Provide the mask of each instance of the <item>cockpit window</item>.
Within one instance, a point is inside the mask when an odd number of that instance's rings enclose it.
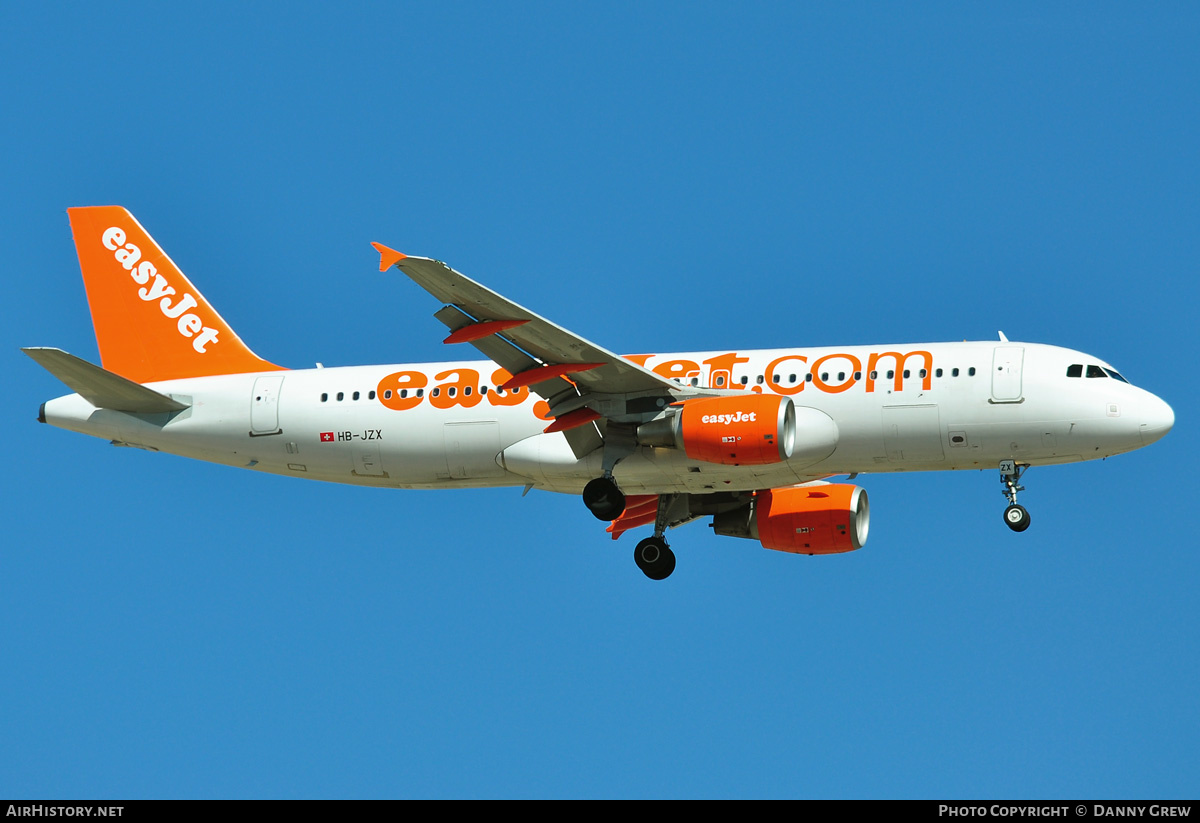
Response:
[[[1096,365],[1088,365],[1086,374],[1087,378],[1107,378],[1108,376],[1103,368]]]
[[[1083,368],[1082,364],[1073,364],[1068,367],[1066,374],[1067,377],[1072,378],[1077,378],[1082,377],[1082,372]]]
[[[1104,368],[1104,370],[1109,376],[1122,382],[1128,383],[1129,381],[1120,374],[1114,370],[1108,368]]]

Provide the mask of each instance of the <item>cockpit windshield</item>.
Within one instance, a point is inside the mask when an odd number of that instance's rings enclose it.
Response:
[[[1129,381],[1116,371],[1110,368],[1093,364],[1086,365],[1086,378],[1112,378],[1121,382],[1129,384]],[[1066,376],[1076,378],[1083,377],[1085,372],[1085,366],[1082,364],[1073,364],[1067,367]]]

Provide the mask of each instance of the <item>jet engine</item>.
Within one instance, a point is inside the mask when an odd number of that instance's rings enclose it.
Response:
[[[796,412],[790,397],[748,393],[744,395],[713,397],[688,400],[668,410],[665,416],[639,426],[636,434],[639,444],[681,449],[693,460],[728,465],[762,465],[782,462],[792,456],[796,438]]]
[[[758,539],[765,548],[808,555],[841,553],[861,548],[866,542],[869,525],[869,505],[865,489],[849,484],[819,484],[807,486],[758,491],[752,502],[741,508],[714,515],[713,530],[720,535]]]

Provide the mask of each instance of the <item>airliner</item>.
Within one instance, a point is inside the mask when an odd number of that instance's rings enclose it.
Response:
[[[870,519],[866,490],[836,478],[881,472],[986,469],[997,470],[1007,504],[1002,519],[1016,533],[1029,528],[1031,515],[1017,502],[1027,468],[1097,459],[1138,449],[1163,437],[1175,424],[1172,408],[1096,356],[1052,345],[998,341],[617,355],[528,310],[433,259],[408,256],[377,242],[381,273],[396,267],[443,305],[433,315],[447,328],[446,345],[469,344],[486,360],[288,370],[253,353],[125,208],[108,206],[67,209],[101,356],[99,366],[55,348],[22,349],[75,393],[42,403],[38,421],[133,447],[282,475],[373,487],[443,489],[512,486],[578,495],[615,540],[632,529],[653,529],[635,548],[634,563],[651,580],[669,577],[677,561],[665,537],[668,530],[706,516],[716,534],[756,540],[765,548],[809,556],[842,553],[864,546]]]

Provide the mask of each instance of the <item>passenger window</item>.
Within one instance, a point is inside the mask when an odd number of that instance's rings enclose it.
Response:
[[[488,386],[485,385],[480,387],[480,394],[485,395],[488,393]]]
[[[327,402],[328,398],[328,394],[326,393],[322,393],[320,397],[321,397],[321,402]]]
[[[875,380],[878,378],[878,374],[877,370],[872,370],[869,375],[871,380]]]
[[[725,384],[725,375],[719,375],[716,379],[716,387],[723,387]]]
[[[968,376],[975,376],[976,372],[976,368],[974,367],[969,367],[968,372]]]
[[[797,377],[795,373],[789,375],[788,382],[793,384],[797,381]]]
[[[374,400],[376,398],[376,394],[375,390],[371,390],[368,395],[368,399],[370,400]]]
[[[906,369],[903,372],[903,377],[906,379],[910,377],[910,370]]]
[[[888,370],[887,375],[887,379],[894,379],[895,374],[894,370]]]
[[[839,372],[838,375],[838,381],[840,382],[844,382],[845,378],[845,373],[843,372]]]
[[[392,395],[392,391],[393,390],[389,389],[384,391],[384,399],[391,399]],[[401,397],[405,396],[404,389],[402,391]]]
[[[416,396],[420,398],[424,396],[424,389],[420,388],[416,390]]]
[[[344,398],[344,393],[342,392],[338,392],[336,396],[337,401],[342,401]]]
[[[756,378],[756,383],[760,385],[763,384],[764,380],[764,376],[759,374]]]
[[[811,383],[813,378],[813,374],[809,373],[805,375],[805,382],[807,382]]]
[[[857,371],[854,374],[854,380],[857,381],[861,380],[861,372]]]
[[[939,368],[935,370],[935,375],[938,379],[939,378],[943,377],[943,369]]]
[[[474,387],[468,386],[464,388],[464,396],[469,396],[472,394],[473,388]]]
[[[1086,374],[1087,378],[1106,378],[1108,376],[1100,366],[1092,365],[1088,365]]]
[[[408,389],[401,389],[399,395],[401,399],[407,398],[408,394]],[[385,394],[390,398],[391,393],[391,389]]]
[[[747,385],[749,381],[749,380],[748,376],[742,376],[740,380],[741,385]]]
[[[360,399],[360,393],[359,391],[355,391],[352,395],[352,399],[356,401]]]
[[[919,372],[919,377],[923,379],[927,376],[927,370],[922,368]]]
[[[1083,368],[1082,364],[1071,364],[1066,371],[1066,376],[1070,378],[1077,378],[1082,377]]]
[[[952,376],[957,378],[960,374],[960,369],[956,367],[952,369]]]
[[[440,394],[440,387],[435,387],[432,391],[431,393],[431,397],[438,397]]]
[[[828,372],[825,372],[821,373],[821,380],[824,382],[828,382],[829,377],[829,373]]]

